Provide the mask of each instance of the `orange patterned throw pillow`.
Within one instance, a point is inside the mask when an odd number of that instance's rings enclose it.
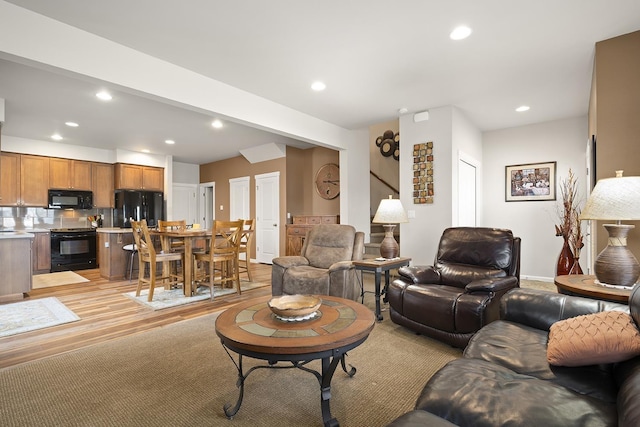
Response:
[[[547,359],[550,364],[561,366],[581,366],[604,363],[613,363],[626,360],[640,354],[640,332],[629,314],[617,311],[605,311],[593,314],[579,316],[556,322],[551,326],[549,336],[547,351]]]

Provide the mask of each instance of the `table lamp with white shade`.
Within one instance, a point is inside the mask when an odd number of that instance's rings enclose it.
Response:
[[[388,199],[383,199],[380,203],[372,222],[378,224],[383,224],[385,231],[385,237],[381,243],[380,250],[381,257],[388,259],[396,258],[399,254],[399,246],[394,237],[393,232],[396,224],[408,222],[406,213],[399,199],[393,199],[391,194]]]
[[[622,171],[616,171],[616,177],[598,180],[579,217],[580,220],[611,220],[618,221],[614,224],[603,224],[609,235],[608,244],[595,260],[594,266],[597,282],[603,285],[624,288],[633,288],[640,275],[640,263],[627,247],[627,234],[636,226],[622,224],[621,221],[627,221],[640,220],[640,176],[622,177]]]

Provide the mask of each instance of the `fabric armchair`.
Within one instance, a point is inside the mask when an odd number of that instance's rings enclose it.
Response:
[[[364,232],[356,232],[355,228],[349,225],[327,224],[321,224],[309,230],[302,248],[300,256],[287,256],[274,258],[272,266],[272,292],[274,296],[286,294],[306,294],[329,295],[356,300],[360,294],[360,288],[355,269],[351,261],[362,259],[364,251]]]
[[[509,290],[519,286],[520,264],[520,238],[514,236],[510,230],[475,227],[446,228],[441,238],[433,266],[412,266],[399,269],[399,278],[391,283],[388,292],[391,320],[423,334],[446,342],[454,346],[464,348],[473,334],[486,324],[499,318],[499,303],[501,296]]]

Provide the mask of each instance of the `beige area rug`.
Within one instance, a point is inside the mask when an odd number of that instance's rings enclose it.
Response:
[[[141,304],[154,310],[159,310],[204,300],[211,298],[209,287],[199,287],[194,295],[190,297],[185,296],[182,288],[167,290],[161,287],[157,287],[154,291],[153,299],[150,303],[148,299],[149,289],[143,289],[139,296],[135,297],[136,291],[125,293],[123,295]],[[244,291],[266,286],[271,286],[267,283],[253,282],[245,282],[241,280],[241,290]],[[223,288],[215,286],[214,289],[214,299],[222,296],[237,293],[234,288]]]
[[[520,284],[522,288],[530,288],[542,290],[557,293],[557,287],[551,282],[538,281],[536,280],[521,279],[521,283]]]
[[[67,285],[77,283],[88,282],[89,280],[74,272],[70,271],[65,271],[59,272],[33,275],[32,279],[32,288],[36,289]]]
[[[0,305],[0,337],[8,336],[67,323],[76,321],[80,319],[77,315],[63,304],[55,297],[46,298],[19,302],[8,304]]]
[[[0,390],[4,390],[1,410],[3,426],[208,426],[240,427],[271,426],[322,426],[319,383],[314,375],[295,369],[258,369],[247,377],[242,407],[231,422],[224,416],[223,406],[228,403],[235,404],[238,395],[236,369],[221,345],[214,328],[216,314],[213,314],[30,363],[0,370]],[[426,381],[443,365],[461,355],[460,350],[416,334],[392,323],[385,312],[385,319],[377,324],[367,340],[348,354],[347,362],[358,369],[351,379],[338,367],[333,378],[331,392],[331,412],[343,426],[383,426],[412,408]],[[244,370],[262,362],[244,357]],[[316,361],[307,366],[320,371],[320,362]],[[372,307],[373,296],[367,295],[365,304]]]

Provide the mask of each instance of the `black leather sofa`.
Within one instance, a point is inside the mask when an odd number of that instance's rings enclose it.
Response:
[[[566,427],[571,426],[640,426],[640,356],[616,363],[571,367],[550,365],[547,361],[547,346],[549,330],[553,323],[567,318],[609,310],[629,311],[636,327],[640,322],[640,292],[636,286],[631,296],[628,306],[620,304],[529,289],[513,289],[501,299],[501,319],[482,328],[470,341],[461,358],[448,363],[429,380],[417,400],[414,410],[403,415],[389,425],[394,427],[407,426],[516,426]]]
[[[520,238],[513,236],[511,230],[479,227],[455,227],[445,229],[441,237],[433,266],[421,266],[403,267],[398,270],[399,277],[390,284],[387,295],[391,320],[410,329],[463,349],[473,334],[485,325],[499,318],[499,301],[503,294],[519,285],[520,263]]]

